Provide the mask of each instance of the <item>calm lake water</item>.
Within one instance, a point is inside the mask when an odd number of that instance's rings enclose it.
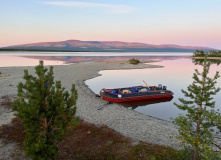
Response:
[[[90,56],[96,57],[96,56],[100,57],[98,56],[190,56],[193,54],[189,52],[32,52],[26,51],[28,52],[20,51],[14,51],[16,52],[8,51],[3,51],[1,52],[0,53],[0,57],[1,55],[22,56],[76,56],[81,56],[85,57]]]
[[[155,65],[159,65],[164,66],[163,68],[145,69],[121,70],[110,70],[100,71],[101,76],[88,80],[85,82],[89,87],[93,91],[97,94],[99,94],[99,91],[103,88],[111,88],[126,87],[140,85],[145,85],[142,80],[145,80],[148,85],[156,85],[161,84],[167,86],[168,89],[174,92],[174,96],[173,99],[164,99],[161,101],[146,101],[122,104],[130,109],[133,109],[141,113],[162,119],[169,120],[176,117],[180,114],[184,113],[183,111],[178,109],[173,103],[175,102],[179,103],[178,98],[183,96],[181,89],[186,89],[188,85],[192,83],[192,78],[195,68],[202,70],[202,67],[198,65],[194,65],[191,59],[182,57],[187,57],[192,55],[192,53],[165,53],[157,52],[153,53],[149,52],[129,52],[121,53],[99,52],[91,52],[87,53],[83,52],[55,52],[0,52],[0,67],[17,66],[34,66],[39,64],[39,60],[43,59],[45,65],[61,65],[72,62],[75,62],[76,59],[82,61],[102,60],[101,56],[102,57],[107,57],[104,59],[118,60],[124,56],[128,61],[128,57],[139,57],[139,59],[155,59],[162,60],[161,62],[153,63]],[[216,108],[221,110],[221,91],[215,97],[216,104]],[[216,70],[221,72],[221,65],[212,65],[210,71],[210,75],[214,75]],[[218,81],[217,86],[221,88],[221,77]]]
[[[39,60],[41,59],[29,58],[28,58],[20,56],[5,55],[1,55],[0,53],[0,67],[6,67],[23,66],[35,66],[39,64]],[[53,60],[44,60],[44,65],[62,65],[66,63],[63,61],[55,60],[57,61]]]
[[[0,67],[19,66],[34,66],[39,64],[39,60],[44,60],[44,64],[47,65],[61,65],[67,63],[72,63],[88,61],[92,61],[113,60],[127,60],[131,58],[144,59],[153,59],[151,60],[160,59],[173,59],[177,57],[182,57],[191,56],[192,54],[193,53],[185,52],[171,52],[173,53],[165,52],[32,52],[26,51],[28,52],[20,51],[1,51],[0,54]]]
[[[164,60],[160,62],[152,63],[155,65],[159,65],[164,66],[163,68],[145,69],[121,70],[107,70],[98,72],[102,75],[93,79],[87,80],[86,83],[92,91],[99,95],[99,91],[103,88],[111,88],[126,87],[140,85],[145,85],[142,80],[145,80],[148,85],[156,85],[161,84],[167,86],[167,90],[168,89],[174,92],[174,96],[173,99],[165,99],[161,101],[150,101],[138,102],[123,104],[131,109],[133,109],[141,113],[162,119],[171,121],[171,118],[176,118],[179,114],[183,114],[185,111],[180,110],[173,104],[174,102],[179,103],[178,97],[183,97],[182,89],[187,90],[187,86],[192,83],[192,78],[195,68],[202,72],[202,66],[193,64],[191,59],[187,58],[179,58],[181,59],[169,60]],[[221,92],[219,92],[214,98],[216,102],[216,108],[221,110]],[[221,65],[217,66],[218,65],[211,65],[210,71],[210,75],[214,75],[216,71],[221,71]],[[221,87],[221,79],[218,79],[217,87]]]

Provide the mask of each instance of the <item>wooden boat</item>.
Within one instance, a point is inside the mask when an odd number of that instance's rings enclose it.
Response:
[[[108,89],[103,88],[100,92],[100,96],[104,99],[108,101],[115,102],[120,102],[137,101],[142,100],[155,99],[168,98],[172,97],[174,93],[166,88],[166,86],[162,86],[160,83],[157,88],[157,86],[138,86],[122,88]]]

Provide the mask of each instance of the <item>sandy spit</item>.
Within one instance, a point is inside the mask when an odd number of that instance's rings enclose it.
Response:
[[[83,62],[69,65],[54,66],[54,74],[55,80],[60,80],[62,84],[66,89],[66,90],[70,90],[73,83],[76,84],[76,88],[78,91],[77,112],[77,116],[86,121],[100,125],[106,125],[111,128],[117,131],[125,136],[130,137],[135,141],[140,141],[140,140],[148,142],[172,147],[177,149],[177,141],[169,138],[171,136],[179,135],[177,129],[172,123],[142,114],[137,112],[133,110],[128,109],[118,104],[112,104],[106,107],[101,110],[98,110],[95,108],[108,102],[98,97],[85,85],[84,81],[95,77],[100,76],[98,72],[101,70],[133,69],[151,68],[162,67],[148,64],[131,65],[127,63],[113,62]],[[34,67],[2,67],[0,70],[2,77],[0,77],[0,97],[6,95],[10,95],[15,96],[17,93],[17,89],[16,85],[23,80],[24,69],[28,69],[31,74],[35,73]],[[0,109],[0,125],[9,123],[13,116],[12,112],[5,109]],[[3,146],[1,139],[0,142],[0,155],[5,154],[12,150],[13,145]],[[0,156],[0,160],[2,157]]]

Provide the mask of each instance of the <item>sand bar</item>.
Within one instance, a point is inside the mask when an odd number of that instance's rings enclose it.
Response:
[[[153,65],[140,63],[139,65],[133,65],[128,63],[114,62],[83,62],[69,65],[54,66],[54,74],[55,80],[61,80],[62,84],[67,90],[71,90],[71,84],[76,84],[76,89],[78,90],[77,111],[77,116],[79,116],[86,121],[100,125],[106,125],[111,128],[117,131],[125,136],[130,137],[135,141],[144,141],[148,142],[172,147],[177,149],[177,141],[173,139],[170,139],[170,136],[174,136],[178,134],[177,128],[172,123],[142,114],[137,112],[133,110],[128,109],[118,104],[112,104],[106,107],[101,110],[98,110],[95,108],[108,102],[98,97],[85,85],[84,81],[101,75],[97,74],[101,70],[134,69],[150,68],[163,67]],[[28,69],[31,74],[35,73],[34,67],[1,67],[0,70],[2,77],[0,77],[0,97],[7,95],[17,95],[17,89],[16,85],[23,80],[24,69]],[[0,118],[0,124],[9,123],[11,118],[13,118],[13,114],[10,112],[4,114],[5,110],[0,110],[0,116],[4,115],[5,118]]]

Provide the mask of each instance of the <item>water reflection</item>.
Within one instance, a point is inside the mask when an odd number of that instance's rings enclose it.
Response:
[[[171,55],[166,57],[155,54],[155,56],[137,56],[134,52],[133,58],[141,60],[162,60],[161,62],[153,63],[155,65],[165,66],[162,68],[148,68],[144,69],[122,70],[108,70],[98,72],[103,76],[100,76],[85,82],[89,87],[93,91],[98,95],[102,88],[121,88],[130,86],[134,86],[145,85],[142,80],[145,80],[148,85],[156,85],[161,84],[167,86],[168,89],[174,92],[174,98],[170,100],[162,102],[163,101],[154,102],[152,101],[132,104],[130,104],[130,107],[139,112],[148,115],[162,119],[166,120],[170,120],[171,117],[174,118],[181,114],[186,112],[179,110],[175,105],[174,107],[173,102],[179,103],[178,98],[182,97],[184,96],[180,89],[186,90],[188,85],[192,83],[192,78],[194,69],[202,70],[202,66],[200,66],[202,60],[198,60],[196,59],[192,60],[188,58],[179,57]],[[91,56],[64,56],[61,52],[59,56],[52,56],[48,54],[45,56],[40,55],[36,56],[30,56],[32,54],[28,54],[29,58],[20,57],[16,56],[7,56],[8,52],[5,56],[0,55],[0,66],[30,66],[39,64],[39,59],[43,59],[46,65],[60,65],[65,63],[76,62],[88,61],[109,60],[127,60],[132,57],[122,56],[102,56],[100,55],[95,57]],[[210,75],[214,75],[216,71],[221,71],[221,60],[211,60],[212,64],[210,68]],[[221,90],[214,98],[216,102],[216,109],[221,109]],[[217,87],[221,87],[221,77],[217,81]],[[50,61],[50,63],[46,63]]]
[[[43,60],[42,59],[26,58],[24,57],[14,56],[0,55],[0,67],[6,67],[23,66],[35,66],[39,64],[39,60]],[[44,65],[64,65],[65,62],[64,61],[54,60],[44,60]]]
[[[168,102],[172,100],[173,98],[174,97],[170,97],[168,98],[154,99],[148,100],[134,101],[130,102],[126,102],[120,103],[122,105],[129,108],[131,107],[131,109],[136,109],[138,107],[149,105],[151,104],[162,103]]]
[[[49,52],[27,51],[1,51],[0,54],[3,55],[22,56],[43,56],[58,57],[56,56],[65,57],[63,56],[68,57],[66,56],[73,57],[97,57],[104,56],[102,57],[108,56],[106,57],[112,56],[116,57],[123,56],[159,56],[163,57],[172,56],[178,57],[179,56],[183,57],[184,56],[190,56],[193,54],[190,52]]]
[[[134,105],[134,110],[135,110],[141,113],[162,119],[170,121],[172,117],[175,118],[180,114],[185,114],[186,112],[179,109],[173,104],[175,102],[179,104],[180,103],[178,99],[184,97],[183,92],[182,94],[181,89],[187,90],[187,88],[193,81],[192,77],[195,69],[202,71],[202,66],[192,63],[192,59],[188,58],[180,58],[182,59],[168,60],[164,60],[160,62],[152,63],[155,65],[165,66],[162,68],[148,68],[144,69],[122,70],[107,70],[98,72],[102,75],[93,79],[86,81],[86,83],[92,91],[99,95],[99,91],[103,88],[121,88],[130,86],[134,86],[145,85],[142,80],[145,80],[148,85],[156,85],[161,84],[167,86],[167,89],[174,92],[173,99],[169,101],[165,102],[153,103],[147,103],[144,107],[144,104],[140,104]],[[216,64],[212,64],[209,72],[209,76],[213,76],[216,72],[221,70],[221,65],[217,66]],[[221,91],[213,97],[216,102],[216,109],[221,109]],[[217,87],[221,87],[221,77],[217,81]]]
[[[209,59],[207,60],[211,63],[209,64],[216,64],[217,66],[221,64],[221,59]],[[192,61],[195,65],[203,65],[204,59],[197,59],[193,58]]]

